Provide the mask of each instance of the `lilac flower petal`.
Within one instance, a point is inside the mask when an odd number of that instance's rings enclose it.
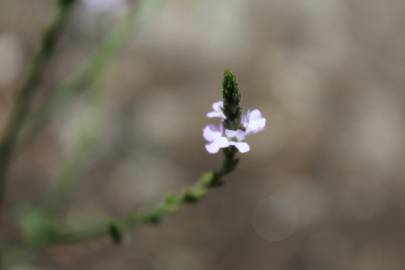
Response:
[[[246,127],[248,124],[248,119],[246,115],[244,113],[241,117],[241,125],[246,128]]]
[[[210,153],[213,154],[217,153],[219,150],[219,149],[228,147],[230,145],[228,141],[225,137],[221,137],[216,140],[210,143],[205,145],[206,150]]]
[[[214,110],[208,113],[207,112],[207,117],[210,118],[220,118],[224,119],[226,118],[222,110],[223,108],[223,101],[216,101],[218,102],[214,102],[212,106],[213,109]]]
[[[261,119],[257,119],[253,121],[249,122],[248,128],[247,129],[247,133],[251,133],[255,134],[261,131],[265,128],[266,123],[266,119],[262,118]]]
[[[222,118],[223,114],[221,112],[211,111],[213,112],[209,112],[205,115],[209,118]]]
[[[238,150],[239,152],[244,153],[249,152],[250,150],[250,146],[245,142],[230,142],[230,146],[231,145],[235,146]]]
[[[223,101],[216,101],[218,102],[214,102],[212,106],[213,110],[216,111],[222,111],[223,107]]]
[[[245,128],[247,134],[253,134],[257,133],[261,131],[265,128],[266,123],[266,119],[262,116],[262,113],[258,110],[256,109],[252,111],[248,111],[247,114],[242,117],[242,124]]]
[[[247,135],[245,131],[239,129],[237,130],[227,130],[229,129],[225,130],[225,134],[229,139],[236,138],[238,142],[239,141],[243,141],[246,137],[246,135]]]
[[[205,147],[208,153],[213,154],[217,153],[219,151],[220,147],[216,144],[213,142],[214,143],[206,144]]]
[[[220,128],[221,127],[215,126],[217,125],[209,124],[211,125],[207,125],[203,130],[203,136],[206,140],[210,142],[214,141],[218,138],[222,136],[222,132]]]
[[[250,121],[253,120],[257,119],[262,118],[262,114],[258,109],[254,109],[254,110],[249,113],[248,112],[248,117]]]
[[[217,139],[216,139],[215,143],[218,145],[219,145],[220,148],[225,148],[229,146],[230,144],[229,140],[225,137],[221,137]]]

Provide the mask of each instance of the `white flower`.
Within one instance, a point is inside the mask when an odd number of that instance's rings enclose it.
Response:
[[[252,111],[248,111],[247,114],[242,116],[241,124],[245,130],[246,134],[255,134],[261,131],[265,128],[266,123],[266,119],[263,117],[261,112],[257,109],[256,109]]]
[[[226,128],[225,133],[228,138],[233,138],[237,140],[237,141],[241,141],[245,140],[247,134],[246,133],[246,132],[240,129],[236,130],[231,130],[227,129]]]
[[[225,130],[225,134],[229,141],[229,145],[234,146],[242,153],[245,153],[250,151],[250,146],[245,142],[242,141],[245,140],[246,136],[246,132],[242,131],[244,130],[237,129],[239,130]]]
[[[232,146],[238,149],[238,152],[245,153],[250,151],[250,146],[245,141],[246,137],[251,134],[255,134],[263,130],[266,124],[266,120],[258,109],[252,111],[248,111],[246,115],[242,115],[241,119],[240,128],[236,130],[225,129],[224,124],[226,117],[223,111],[223,101],[219,101],[212,104],[213,111],[207,113],[207,117],[212,118],[220,118],[221,122],[219,126],[211,125],[206,126],[203,131],[203,136],[208,142],[205,146],[206,150],[211,154],[217,153],[220,149]]]
[[[208,142],[205,146],[206,149],[209,153],[214,154],[218,152],[221,148],[226,148],[230,146],[228,139],[224,136],[223,131],[223,127],[221,123],[219,126],[216,126],[211,124],[207,126],[206,126],[203,131],[203,136]]]
[[[241,130],[225,130],[225,133],[224,130],[222,122],[219,126],[216,126],[211,124],[205,127],[203,131],[203,137],[209,142],[204,146],[209,153],[213,154],[217,153],[220,149],[229,147],[230,146],[234,146],[242,153],[247,153],[250,149],[249,145],[245,142],[242,141],[245,139],[245,132]]]
[[[213,111],[207,113],[207,117],[210,118],[221,118],[223,121],[226,117],[225,114],[223,112],[223,101],[216,101],[218,102],[214,102],[212,106],[213,110]]]

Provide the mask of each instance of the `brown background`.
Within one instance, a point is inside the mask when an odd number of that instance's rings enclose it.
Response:
[[[23,202],[36,207],[74,155],[83,130],[97,137],[97,146],[84,156],[83,171],[78,173],[76,186],[68,196],[67,206],[60,213],[72,227],[111,215],[120,216],[130,210],[142,210],[156,205],[169,192],[174,192],[193,182],[201,172],[219,166],[221,155],[211,156],[204,150],[201,129],[211,121],[204,117],[212,102],[219,99],[223,69],[230,68],[236,73],[242,93],[244,108],[259,108],[267,118],[269,125],[265,131],[248,139],[252,150],[242,156],[238,170],[228,177],[225,186],[209,194],[208,198],[197,205],[184,208],[157,227],[135,229],[127,236],[124,246],[114,246],[107,239],[77,246],[52,248],[42,252],[32,261],[19,260],[12,269],[223,269],[344,270],[404,269],[405,183],[404,179],[405,57],[405,2],[401,0],[248,0],[204,0],[198,1],[168,0],[133,34],[128,45],[120,51],[94,86],[81,90],[98,95],[78,94],[67,100],[52,114],[50,123],[27,147],[21,149],[12,166],[8,187],[7,204],[10,208]],[[30,62],[39,45],[41,35],[55,12],[54,1],[24,1],[0,0],[0,131],[4,128],[16,91],[26,74]],[[98,15],[78,4],[45,78],[36,102],[51,91],[89,55],[114,24],[123,19],[126,11],[121,9]]]

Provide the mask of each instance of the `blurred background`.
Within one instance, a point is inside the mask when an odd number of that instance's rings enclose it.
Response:
[[[249,138],[251,152],[242,155],[238,169],[226,178],[226,185],[213,191],[200,203],[182,208],[179,213],[164,220],[159,226],[136,228],[126,235],[123,246],[115,246],[107,239],[69,246],[60,246],[9,258],[10,269],[194,269],[268,269],[299,270],[344,269],[348,270],[405,269],[405,223],[405,140],[405,34],[405,2],[401,0],[309,0],[305,1],[285,0],[161,0],[125,34],[127,38],[92,83],[82,84],[55,104],[42,128],[20,145],[11,167],[7,189],[6,204],[9,211],[22,204],[32,207],[55,206],[59,218],[73,227],[133,211],[146,210],[161,202],[165,195],[192,184],[202,172],[219,167],[223,156],[207,154],[201,130],[210,121],[205,116],[213,102],[220,99],[223,69],[230,68],[237,74],[244,109],[259,108],[269,121],[265,131]],[[16,93],[23,81],[43,35],[56,11],[55,0],[25,1],[0,0],[0,131],[4,130]],[[62,82],[78,71],[119,22],[126,21],[136,1],[84,0],[77,2],[33,103],[33,110],[40,108],[43,100],[59,89]],[[9,219],[5,234],[19,234],[14,221]]]

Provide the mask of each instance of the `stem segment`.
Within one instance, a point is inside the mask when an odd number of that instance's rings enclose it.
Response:
[[[137,226],[151,224],[158,224],[164,216],[177,212],[181,206],[198,202],[206,196],[209,190],[222,185],[224,177],[235,169],[238,163],[238,159],[236,158],[237,150],[234,146],[224,149],[224,157],[221,168],[217,171],[204,173],[194,185],[185,189],[180,194],[168,196],[161,205],[144,213],[130,213],[126,217],[114,219],[74,230],[49,224],[49,220],[43,219],[42,231],[36,231],[34,237],[38,242],[32,242],[30,243],[41,247],[54,245],[80,243],[81,242],[109,235],[114,242],[119,243],[123,238],[123,234],[130,229]],[[227,117],[226,128],[235,129],[239,128],[241,114],[240,101],[240,96],[235,77],[230,71],[225,71],[223,85],[224,107],[224,112]]]
[[[64,0],[59,2],[59,6],[58,11],[48,31],[45,33],[40,50],[35,57],[28,76],[21,88],[16,99],[14,108],[4,134],[0,142],[0,203],[1,205],[4,198],[5,188],[5,184],[8,168],[22,127],[28,115],[29,111],[30,102],[36,91],[37,90],[46,67],[54,53],[57,41],[61,33],[67,19],[70,10],[75,0]]]

